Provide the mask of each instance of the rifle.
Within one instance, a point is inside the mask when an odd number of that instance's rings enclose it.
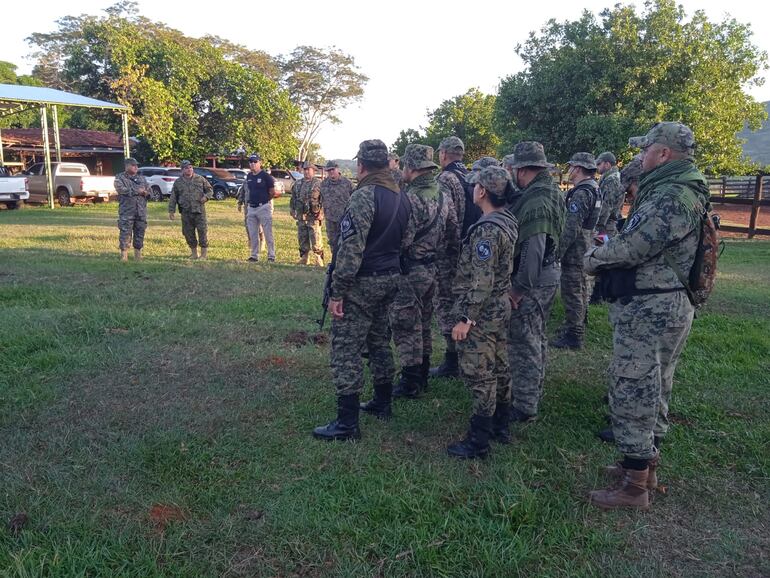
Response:
[[[330,299],[331,299],[332,287],[332,276],[335,265],[335,261],[333,258],[327,269],[325,278],[322,302],[322,314],[321,318],[317,320],[320,329],[323,329]]]

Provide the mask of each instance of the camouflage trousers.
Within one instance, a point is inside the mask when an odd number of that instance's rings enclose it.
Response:
[[[511,404],[511,376],[507,348],[507,335],[511,308],[509,298],[505,295],[484,311],[484,317],[470,330],[467,339],[457,343],[458,358],[461,375],[473,398],[473,414],[481,416],[493,416],[497,403]]]
[[[118,221],[119,235],[119,246],[120,250],[127,250],[132,243],[135,249],[143,249],[145,232],[147,227],[147,221],[145,217],[124,216],[120,216]]]
[[[546,325],[555,296],[557,285],[534,287],[521,301],[518,308],[511,311],[508,336],[508,355],[512,379],[512,406],[529,415],[536,415],[543,392],[547,351]]]
[[[334,221],[326,219],[325,223],[326,225],[326,229],[328,242],[333,255],[335,254],[337,246],[339,235],[339,221]]]
[[[694,311],[684,291],[667,294],[637,296],[616,301],[610,307],[610,321],[613,327],[613,357],[609,370],[609,401],[612,424],[618,450],[629,458],[648,459],[654,457],[653,436],[664,437],[669,427],[668,412],[675,368],[691,327]]]
[[[297,222],[300,259],[301,258],[306,260],[312,248],[314,255],[323,256],[323,245],[321,227],[321,220],[315,220],[307,221],[299,220]]]
[[[412,268],[407,275],[401,275],[398,293],[390,311],[390,325],[398,354],[400,365],[405,367],[421,365],[423,356],[430,356],[432,352],[432,333],[431,320],[433,312],[433,302],[436,285],[434,265],[423,266],[419,265]]]
[[[199,246],[203,248],[208,247],[207,230],[207,221],[205,213],[198,213],[182,212],[181,217],[183,234],[188,245],[191,249]]]
[[[436,275],[437,287],[435,297],[435,308],[437,323],[441,334],[447,338],[448,351],[455,351],[454,343],[451,339],[452,330],[457,321],[452,314],[455,298],[452,292],[452,286],[456,270],[456,259],[452,259],[444,255],[439,255],[436,262]]]
[[[338,396],[361,393],[363,385],[363,362],[361,354],[365,345],[368,349],[370,369],[375,383],[393,382],[394,368],[388,323],[388,313],[397,294],[400,274],[378,276],[358,277],[354,285],[343,300],[344,316],[340,319],[333,319],[331,329],[331,362],[332,378]]]
[[[583,269],[582,263],[562,262],[560,287],[562,300],[565,311],[565,320],[562,328],[564,332],[570,332],[581,339],[585,332],[585,322],[589,297],[587,277]]]

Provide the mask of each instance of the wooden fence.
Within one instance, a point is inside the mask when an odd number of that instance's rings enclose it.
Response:
[[[756,235],[770,235],[770,228],[763,228],[758,226],[761,207],[770,207],[770,175],[758,175],[756,176],[730,177],[717,177],[708,179],[711,196],[711,202],[714,207],[715,212],[719,213],[719,205],[729,205],[750,206],[751,208],[748,227],[728,224],[723,222],[720,229],[727,232],[744,233],[751,239]]]

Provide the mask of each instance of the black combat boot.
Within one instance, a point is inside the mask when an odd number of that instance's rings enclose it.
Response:
[[[578,350],[583,348],[583,340],[582,336],[577,335],[574,331],[566,330],[560,338],[550,343],[551,346],[556,348]]]
[[[458,356],[457,352],[447,351],[446,350],[444,360],[441,365],[435,368],[431,368],[429,371],[429,376],[433,378],[455,377],[459,376]]]
[[[360,404],[360,409],[365,412],[370,414],[382,420],[389,420],[392,416],[391,400],[393,387],[391,381],[387,381],[379,383],[374,383],[374,396],[370,401]]]
[[[430,356],[423,356],[422,364],[420,369],[420,373],[421,383],[420,388],[421,392],[427,392],[428,388],[428,379],[430,371]]]
[[[462,459],[470,459],[483,458],[487,456],[490,450],[489,441],[492,430],[493,417],[474,415],[471,419],[470,428],[466,435],[465,439],[447,447],[447,452],[450,456]]]
[[[329,441],[359,439],[361,436],[358,423],[359,405],[359,394],[351,394],[349,395],[338,396],[337,400],[338,408],[338,414],[337,419],[332,421],[325,425],[315,428],[313,432],[313,437]]]
[[[398,383],[393,391],[393,398],[399,398],[416,399],[419,395],[421,383],[421,366],[415,365],[403,367],[401,373],[400,378]]]
[[[612,427],[608,427],[596,433],[597,437],[604,442],[611,443],[615,443],[615,438],[614,433]]]
[[[493,414],[492,436],[495,441],[502,444],[511,444],[511,435],[509,425],[511,417],[510,414],[510,404],[497,403],[494,415]]]

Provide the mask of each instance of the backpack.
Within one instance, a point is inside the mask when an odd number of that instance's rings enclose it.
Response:
[[[668,253],[664,253],[664,258],[666,262],[673,270],[680,281],[684,286],[690,301],[696,309],[701,307],[707,300],[714,286],[717,272],[717,261],[724,249],[724,241],[720,240],[718,231],[719,227],[719,215],[710,212],[710,204],[705,207],[701,206],[700,225],[693,232],[697,232],[699,236],[694,261],[687,278]]]
[[[446,168],[445,170],[454,174],[458,179],[464,190],[464,199],[465,205],[462,225],[461,228],[461,239],[465,237],[470,227],[481,218],[482,212],[480,208],[474,204],[473,199],[474,184],[468,183],[465,177],[467,173],[467,170],[465,174],[454,168]]]

